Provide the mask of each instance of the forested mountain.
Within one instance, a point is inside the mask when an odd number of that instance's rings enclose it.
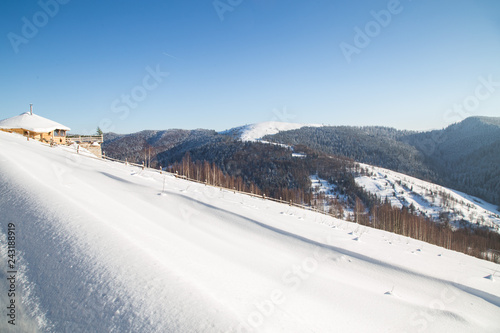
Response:
[[[443,130],[419,133],[406,136],[402,139],[415,147],[425,155],[427,165],[440,176],[435,180],[444,185],[482,198],[490,202],[500,205],[500,118],[484,117],[470,117],[459,123],[450,126]]]
[[[345,156],[359,162],[380,166],[400,172],[407,173],[426,180],[435,180],[435,175],[426,163],[424,154],[415,147],[403,141],[402,138],[413,133],[406,131],[399,131],[395,129],[383,127],[364,127],[336,126],[334,127],[306,127],[295,130],[282,132],[269,136],[264,136],[264,140],[293,146],[299,144],[304,145],[316,150],[329,154]]]
[[[364,163],[380,166],[443,185],[480,197],[500,206],[500,118],[484,117],[470,117],[459,123],[451,125],[445,129],[425,132],[413,132],[381,127],[308,127],[264,137],[263,140],[291,145],[302,144],[326,153],[345,156]]]
[[[104,152],[107,156],[136,163],[146,163],[151,159],[151,166],[156,167],[160,165],[157,159],[158,154],[169,150],[178,151],[182,151],[181,155],[190,150],[204,144],[214,141],[220,140],[226,137],[219,135],[214,131],[201,129],[193,130],[170,129],[159,131],[147,130],[135,133],[124,135],[112,133],[108,133],[104,134],[104,142],[102,147]]]

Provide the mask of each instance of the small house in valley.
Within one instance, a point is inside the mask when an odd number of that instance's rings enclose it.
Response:
[[[17,133],[26,136],[29,140],[30,138],[44,142],[59,144],[66,144],[66,132],[70,130],[70,128],[59,123],[40,116],[33,113],[31,104],[30,107],[30,111],[10,118],[6,119],[0,121],[0,130],[12,133]]]

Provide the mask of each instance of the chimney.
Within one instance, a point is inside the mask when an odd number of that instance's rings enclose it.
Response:
[[[33,110],[32,106],[34,105],[32,104],[30,104],[30,115],[33,115],[33,111],[31,110]]]

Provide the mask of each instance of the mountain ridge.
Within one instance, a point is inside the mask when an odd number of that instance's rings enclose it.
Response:
[[[470,117],[459,123],[453,124],[443,129],[424,132],[412,132],[380,127],[325,127],[318,129],[305,128],[264,137],[263,140],[292,145],[300,143],[324,152],[348,157],[360,162],[382,167],[434,182],[480,197],[490,202],[500,205],[500,172],[498,161],[500,153],[500,125],[500,118],[488,117]]]

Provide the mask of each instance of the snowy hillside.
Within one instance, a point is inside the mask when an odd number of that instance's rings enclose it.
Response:
[[[265,122],[248,125],[243,126],[235,128],[222,132],[224,134],[231,134],[240,137],[242,141],[256,141],[263,137],[267,135],[271,135],[276,134],[282,131],[287,131],[292,130],[299,129],[303,127],[319,127],[322,125],[308,124],[288,123],[284,122],[270,121],[269,122]]]
[[[16,305],[16,328],[9,325],[4,314],[0,324],[0,332],[27,331],[36,326],[40,332],[423,332],[500,332],[500,265],[386,232],[365,227],[294,207],[194,183],[134,167],[77,155],[73,147],[50,147],[14,134],[0,133],[0,301],[3,310],[13,298]],[[7,297],[7,236],[9,223],[15,226],[16,273],[14,298]]]
[[[410,207],[418,213],[437,219],[446,217],[456,227],[464,226],[466,222],[481,225],[499,231],[500,223],[500,213],[495,206],[475,197],[437,185],[423,181],[419,179],[386,169],[367,165],[360,163],[360,167],[367,168],[371,176],[356,177],[356,182],[370,192],[376,194],[382,199],[387,198],[394,207]]]
[[[435,221],[447,221],[455,228],[475,226],[482,226],[494,231],[500,232],[500,212],[496,206],[476,197],[456,191],[403,174],[382,168],[359,163],[360,167],[367,170],[370,176],[361,176],[355,177],[356,183],[367,191],[378,196],[383,201],[387,199],[391,206],[399,208],[406,207],[418,214],[430,218]],[[341,203],[346,203],[348,198],[340,193],[336,186],[315,175],[311,175],[310,180],[313,191],[317,194],[322,193],[325,199],[321,205],[323,211],[330,211],[332,200],[337,199]],[[343,207],[343,214],[344,218],[354,219],[352,208]]]

